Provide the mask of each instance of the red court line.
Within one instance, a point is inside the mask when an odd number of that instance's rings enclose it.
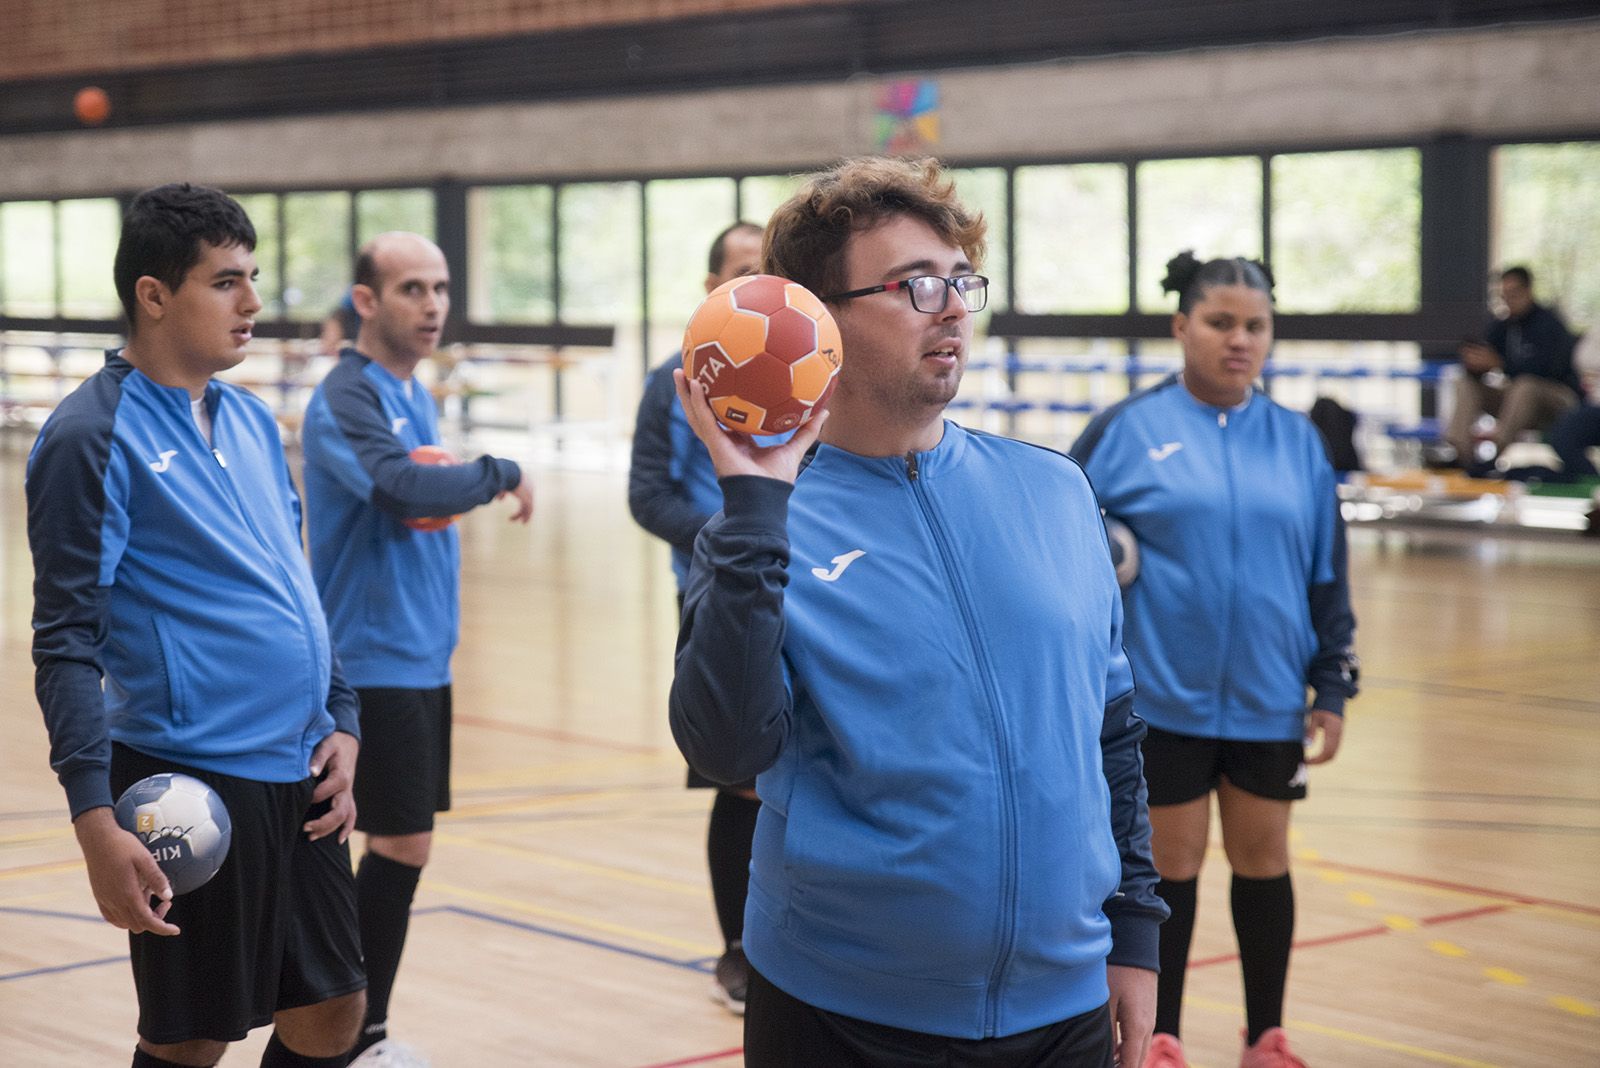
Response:
[[[660,1062],[645,1066],[643,1068],[679,1068],[690,1065],[702,1064],[743,1054],[743,1046],[712,1053],[703,1054],[665,1062]]]
[[[1329,870],[1384,878],[1404,883],[1452,890],[1487,897],[1498,898],[1520,904],[1545,906],[1556,909],[1600,916],[1600,908],[1575,903],[1496,890],[1469,884],[1459,883],[1379,869],[1363,867],[1322,860],[1302,862],[1311,867]]]
[[[564,731],[507,722],[480,716],[455,713],[452,719],[460,724],[550,740],[632,753],[651,754],[659,752],[658,747],[592,737]]]
[[[1297,950],[1343,943],[1381,935],[1393,933],[1393,929],[1385,925],[1373,926],[1316,938],[1293,942],[1293,948]],[[1434,926],[1502,912],[1510,909],[1511,905],[1491,905],[1474,909],[1426,917],[1417,922],[1423,926]],[[1234,953],[1189,961],[1188,968],[1202,967],[1235,961],[1239,959],[1238,954]]]

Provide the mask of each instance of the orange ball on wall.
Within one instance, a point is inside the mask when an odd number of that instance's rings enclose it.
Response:
[[[77,91],[74,98],[74,114],[80,122],[86,125],[99,125],[109,117],[111,106],[108,94],[102,89],[96,86],[86,86]]]

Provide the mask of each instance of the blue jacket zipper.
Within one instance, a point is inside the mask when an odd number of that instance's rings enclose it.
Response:
[[[1017,886],[1017,821],[1010,754],[998,697],[994,690],[992,669],[981,643],[963,582],[950,554],[947,538],[931,501],[918,480],[918,461],[915,453],[907,453],[907,475],[914,497],[930,530],[952,588],[983,684],[990,711],[1001,790],[1001,817],[1004,863],[1003,867],[996,958],[990,973],[983,1026],[984,1037],[994,1037],[997,1031],[1001,982],[1014,946]]]

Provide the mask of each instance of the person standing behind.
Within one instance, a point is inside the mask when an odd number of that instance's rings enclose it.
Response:
[[[956,395],[988,284],[976,271],[986,224],[963,206],[937,162],[865,157],[812,176],[769,222],[762,270],[811,288],[833,311],[845,356],[830,406],[784,444],[766,449],[717,425],[703,384],[673,372],[677,394],[719,477],[725,505],[696,538],[670,701],[671,730],[692,767],[718,783],[757,779],[761,797],[743,939],[751,966],[744,1053],[751,1068],[922,1064],[1094,1066],[1138,1065],[1151,1038],[1158,925],[1167,911],[1154,892],[1131,674],[1121,646],[1121,604],[1098,507],[1083,471],[1062,454],[946,423],[942,412]]]
[[[300,541],[300,511],[272,412],[256,396],[211,377],[241,363],[261,304],[255,289],[254,228],[239,204],[216,189],[174,183],[139,193],[124,216],[112,274],[129,324],[129,342],[55,408],[32,448],[26,474],[29,538],[35,568],[34,643],[36,689],[96,901],[105,920],[127,930],[139,1011],[134,1068],[215,1065],[230,1042],[267,1023],[276,1025],[260,1062],[266,1068],[338,1068],[360,1024],[364,984],[347,839],[356,815],[350,789],[360,739],[355,698],[341,676]],[[134,782],[158,772],[183,772],[211,785],[231,813],[232,837],[228,858],[210,881],[176,900],[145,844],[115,821],[112,800]]]
[[[636,420],[628,485],[630,511],[639,525],[669,543],[680,611],[694,540],[703,525],[723,504],[709,452],[695,436],[674,391],[672,371],[682,366],[681,353],[675,353],[647,375]],[[713,898],[725,947],[716,965],[713,996],[736,1014],[743,1014],[749,970],[741,945],[753,831],[760,805],[751,781],[717,789],[707,832],[707,854]],[[762,228],[740,221],[723,230],[711,245],[705,287],[707,293],[735,278],[753,273],[760,267]],[[688,785],[692,788],[712,788],[718,785],[689,768]]]
[[[309,403],[302,431],[311,565],[336,647],[358,696],[366,746],[355,782],[359,829],[369,836],[357,876],[362,943],[370,984],[366,1017],[356,1053],[386,1040],[387,1010],[407,931],[411,901],[430,852],[435,812],[448,810],[451,721],[450,661],[459,633],[459,539],[454,524],[435,530],[414,530],[406,520],[455,515],[509,494],[517,499],[512,521],[527,523],[533,508],[532,490],[516,462],[488,456],[463,464],[429,465],[411,459],[412,449],[438,443],[437,408],[429,392],[414,377],[415,368],[436,347],[450,307],[449,271],[441,250],[420,235],[391,231],[369,241],[358,253],[352,297],[362,322],[354,348],[346,348]]]
[[[1073,446],[1109,516],[1129,526],[1139,543],[1139,573],[1125,591],[1127,647],[1149,731],[1143,743],[1159,894],[1172,911],[1160,934],[1160,974],[1155,1039],[1145,1068],[1182,1068],[1179,1015],[1196,909],[1197,880],[1208,844],[1211,793],[1217,793],[1225,851],[1232,870],[1232,910],[1244,979],[1247,1025],[1241,1068],[1301,1068],[1280,1025],[1295,915],[1288,851],[1290,803],[1306,796],[1307,767],[1331,760],[1340,747],[1344,703],[1357,692],[1343,527],[1333,472],[1317,429],[1304,415],[1281,407],[1254,387],[1274,339],[1270,277],[1259,263],[1236,258],[1200,263],[1187,251],[1169,262],[1164,288],[1180,295],[1172,332],[1183,348],[1183,370],[1101,412]],[[1320,734],[1320,749],[1308,757],[1305,745]]]
[[[1500,287],[1507,314],[1489,325],[1483,342],[1467,342],[1459,349],[1463,372],[1456,380],[1456,397],[1446,434],[1463,468],[1478,468],[1474,427],[1485,412],[1496,419],[1491,440],[1497,457],[1526,430],[1546,431],[1564,412],[1580,403],[1580,384],[1573,365],[1574,339],[1557,313],[1533,300],[1531,271],[1518,265],[1502,272]],[[1504,374],[1504,385],[1491,385],[1484,377],[1492,371]]]

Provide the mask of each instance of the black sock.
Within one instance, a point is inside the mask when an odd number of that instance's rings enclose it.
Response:
[[[1234,874],[1231,889],[1232,916],[1239,947],[1246,1006],[1247,1044],[1253,1045],[1266,1030],[1281,1025],[1283,1004],[1294,926],[1294,896],[1290,874],[1257,880]]]
[[[149,1053],[141,1048],[136,1046],[132,1061],[131,1068],[189,1068],[189,1067],[172,1062]]]
[[[350,1056],[347,1052],[328,1057],[315,1057],[299,1054],[289,1049],[281,1041],[275,1030],[262,1054],[259,1068],[345,1068]]]
[[[1160,880],[1155,891],[1171,908],[1171,917],[1161,925],[1159,937],[1159,955],[1158,1000],[1154,1031],[1178,1037],[1185,980],[1197,908],[1197,877],[1182,881]]]
[[[744,797],[727,790],[719,790],[711,810],[707,842],[707,852],[714,902],[726,947],[742,940],[745,906],[748,889],[752,842],[760,801]]]
[[[368,980],[366,1015],[362,1034],[355,1048],[356,1053],[384,1038],[389,999],[399,966],[408,928],[410,910],[422,869],[368,851],[362,858],[356,878],[361,942]]]

